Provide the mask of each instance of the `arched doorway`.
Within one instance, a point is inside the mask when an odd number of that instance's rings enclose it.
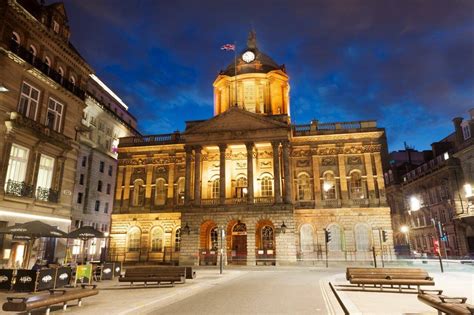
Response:
[[[207,220],[201,224],[200,233],[200,265],[217,265],[218,247],[218,228],[215,222],[211,220]]]
[[[257,264],[275,265],[275,250],[276,246],[275,241],[274,227],[272,222],[268,220],[262,220],[257,223],[256,229],[256,233],[255,237],[257,250],[256,253],[256,260]]]
[[[231,238],[231,242],[230,247],[231,249],[228,261],[233,264],[240,264],[245,265],[247,258],[247,229],[245,223],[239,221],[235,222],[232,222],[228,225],[231,227],[230,232]]]

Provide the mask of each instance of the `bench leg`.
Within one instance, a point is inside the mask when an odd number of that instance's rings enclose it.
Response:
[[[362,290],[365,290],[365,284],[362,284]]]
[[[438,315],[442,315],[443,314],[439,309],[438,311]]]
[[[82,298],[78,299],[78,306],[81,307],[82,305],[82,299],[80,299]]]
[[[67,307],[67,303],[66,301],[63,305],[63,310],[66,311]]]
[[[50,307],[48,307],[45,312],[45,315],[49,315],[50,313]]]
[[[402,292],[402,287],[403,286],[399,285],[399,292]]]

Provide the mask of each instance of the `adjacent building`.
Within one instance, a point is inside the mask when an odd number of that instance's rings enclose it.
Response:
[[[75,176],[79,146],[75,139],[80,126],[85,106],[85,94],[86,84],[92,69],[69,41],[70,31],[63,3],[57,3],[46,6],[35,1],[21,0],[0,1],[0,90],[0,225],[5,226],[37,219],[59,227],[66,232],[71,222]],[[14,239],[9,236],[3,236],[0,242],[2,262],[12,266],[22,265],[27,244],[23,241]],[[53,261],[55,253],[60,257],[64,256],[64,243],[52,239],[36,242],[33,246],[34,254],[32,258],[41,257]]]
[[[254,31],[249,36],[246,49],[214,81],[214,118],[198,121],[187,121],[184,132],[122,138],[119,143],[117,184],[112,222],[110,252],[111,259],[128,262],[160,262],[177,261],[181,264],[215,264],[221,249],[226,263],[254,265],[258,263],[293,263],[298,260],[322,260],[327,247],[330,259],[347,260],[370,260],[373,248],[390,258],[393,253],[392,230],[383,177],[387,152],[385,130],[377,126],[375,121],[323,123],[315,120],[306,125],[291,124],[290,113],[289,79],[285,67],[277,64],[258,48]],[[324,230],[330,231],[331,239],[326,245]],[[382,240],[382,231],[388,234],[386,242]]]

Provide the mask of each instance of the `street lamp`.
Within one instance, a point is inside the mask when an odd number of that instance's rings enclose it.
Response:
[[[409,226],[405,225],[402,225],[400,228],[400,232],[404,234],[405,236],[406,243],[408,248],[408,252],[410,256],[411,254],[411,252],[409,238],[408,233],[409,235]]]
[[[471,184],[467,183],[463,186],[465,193],[465,197],[468,198],[473,196],[472,192],[472,188]]]
[[[411,196],[410,199],[410,210],[413,211],[417,211],[421,209],[421,202],[419,198],[415,196]]]
[[[323,189],[326,193],[327,192],[332,189],[333,185],[329,182],[325,181],[323,184]]]
[[[2,83],[0,83],[0,93],[4,93],[9,91],[9,89]]]

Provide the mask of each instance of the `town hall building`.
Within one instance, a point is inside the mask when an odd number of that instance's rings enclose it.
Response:
[[[246,47],[226,69],[220,72],[214,82],[214,117],[207,120],[187,121],[185,131],[168,134],[121,138],[118,150],[118,166],[109,255],[111,259],[132,263],[139,262],[178,262],[183,265],[217,264],[221,252],[226,264],[290,264],[299,261],[324,260],[327,245],[329,260],[371,260],[372,248],[390,258],[393,250],[390,210],[386,202],[384,179],[384,162],[387,151],[385,130],[372,121],[324,123],[314,120],[305,125],[293,125],[290,118],[290,91],[289,78],[284,66],[279,65],[258,48],[255,33],[251,31]],[[326,245],[325,230],[330,231],[330,240]],[[384,243],[381,236],[384,231],[388,236]]]

